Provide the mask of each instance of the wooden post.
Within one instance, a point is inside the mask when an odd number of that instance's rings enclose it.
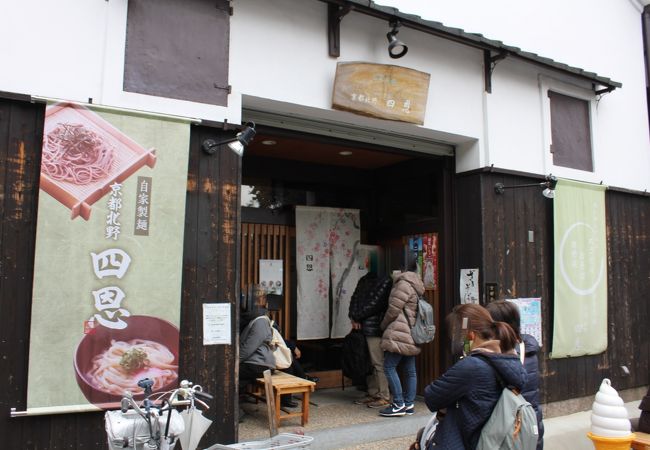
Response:
[[[271,370],[268,369],[263,372],[264,378],[265,391],[267,410],[269,425],[270,437],[273,437],[278,434],[275,413],[275,398],[273,390],[272,381]]]

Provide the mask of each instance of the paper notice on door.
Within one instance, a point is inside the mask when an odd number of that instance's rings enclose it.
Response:
[[[222,344],[231,345],[231,303],[210,303],[208,304],[203,304],[203,345],[215,345]]]

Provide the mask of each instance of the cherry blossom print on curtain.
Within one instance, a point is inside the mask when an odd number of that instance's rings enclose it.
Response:
[[[328,326],[329,322],[329,241],[328,241],[330,217],[328,208],[296,206],[296,259],[297,281],[297,339],[316,339],[327,338],[329,334]]]
[[[351,325],[348,314],[350,299],[359,279],[356,258],[357,248],[360,242],[360,219],[358,210],[337,209],[330,212],[330,231],[329,235],[330,251],[330,264],[333,302],[332,300],[332,322],[330,338],[342,338],[350,331]]]
[[[297,317],[297,339],[320,339],[330,337],[342,337],[351,329],[347,316],[350,298],[358,279],[358,271],[354,270],[356,249],[360,240],[360,223],[358,210],[297,206],[296,211]],[[332,288],[332,316],[330,334],[330,281]]]

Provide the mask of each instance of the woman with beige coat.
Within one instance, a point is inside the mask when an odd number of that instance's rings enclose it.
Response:
[[[391,417],[409,415],[414,414],[414,401],[416,393],[417,381],[415,358],[420,352],[420,348],[415,344],[411,335],[411,325],[415,323],[418,296],[424,294],[424,285],[416,270],[416,261],[414,256],[409,255],[407,270],[395,276],[392,290],[390,294],[388,307],[381,325],[383,332],[381,343],[381,348],[384,352],[384,370],[392,397],[392,404],[380,411],[380,416]],[[401,364],[406,376],[404,390],[401,384],[397,369]]]

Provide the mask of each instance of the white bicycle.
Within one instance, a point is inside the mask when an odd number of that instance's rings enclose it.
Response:
[[[153,380],[146,378],[138,382],[138,386],[144,389],[145,397],[139,404],[133,397],[132,393],[127,391],[122,398],[120,410],[107,411],[105,415],[105,424],[109,450],[125,449],[150,450],[172,450],[179,440],[183,450],[195,450],[201,438],[212,422],[201,413],[210,408],[206,402],[211,400],[212,396],[204,392],[200,385],[195,385],[184,379],[176,390],[161,393],[157,393],[154,399],[152,393]]]

